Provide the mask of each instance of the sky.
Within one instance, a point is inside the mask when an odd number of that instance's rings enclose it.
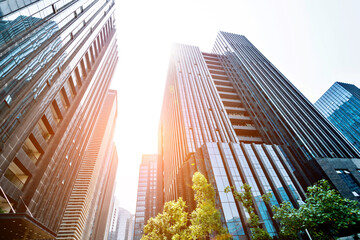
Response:
[[[118,90],[118,113],[117,126],[114,140],[117,147],[119,160],[115,193],[121,206],[133,213],[135,213],[138,175],[142,154],[157,153],[157,136],[168,65],[172,44],[177,43],[199,46],[202,52],[211,52],[217,33],[223,31],[245,35],[297,88],[313,103],[336,81],[351,83],[360,87],[360,13],[360,0],[314,0],[302,1],[276,0],[272,1],[266,0],[224,0],[220,1],[206,0],[184,0],[180,1],[164,0],[115,0],[116,8],[116,21],[119,59],[113,78],[111,88]]]

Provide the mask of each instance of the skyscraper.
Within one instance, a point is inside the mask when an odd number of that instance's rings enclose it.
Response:
[[[110,90],[107,94],[95,124],[83,158],[81,161],[79,170],[65,210],[63,218],[57,235],[57,239],[103,239],[108,233],[107,222],[110,226],[110,208],[114,187],[114,182],[116,174],[117,162],[117,154],[115,146],[112,142],[117,114],[116,91]]]
[[[54,1],[13,1],[7,0],[0,3],[0,74],[1,78],[0,89],[0,139],[0,207],[6,214],[0,214],[1,235],[10,240],[16,236],[27,238],[53,238],[58,232],[66,207],[89,143],[95,123],[104,102],[117,59],[114,18],[114,1]],[[15,223],[7,226],[7,222]]]
[[[108,238],[106,239],[111,240],[132,240],[133,234],[133,225],[134,215],[125,209],[119,206],[119,203],[117,202],[114,207],[113,210],[113,215],[111,227],[109,231]]]
[[[235,239],[247,239],[250,233],[246,223],[247,216],[242,207],[230,194],[225,194],[223,190],[227,186],[233,186],[239,191],[242,184],[247,183],[251,186],[256,211],[264,223],[265,229],[272,235],[276,235],[279,230],[277,223],[272,219],[271,206],[276,205],[283,201],[289,201],[295,208],[304,197],[304,188],[320,178],[327,178],[327,173],[320,166],[334,159],[342,159],[346,161],[350,158],[359,157],[359,154],[344,138],[287,79],[243,36],[220,31],[211,54],[201,52],[198,47],[185,45],[176,45],[171,56],[160,123],[159,146],[159,154],[162,160],[164,176],[164,200],[168,201],[183,197],[191,208],[194,208],[193,193],[191,187],[191,176],[197,169],[205,174],[216,189],[216,202],[222,213],[222,219]],[[270,191],[273,196],[269,204],[263,202],[259,196]]]
[[[360,151],[360,89],[354,85],[340,82],[335,82],[314,104],[318,109],[353,145]]]
[[[140,166],[137,198],[136,207],[134,227],[134,235],[133,239],[138,240],[142,237],[144,225],[146,225],[148,219],[156,216],[158,212],[162,211],[162,176],[161,178],[162,172],[161,164],[158,160],[159,156],[156,154],[148,154],[142,156],[142,162]]]

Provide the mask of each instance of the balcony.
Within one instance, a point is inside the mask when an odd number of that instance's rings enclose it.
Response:
[[[219,70],[214,69],[210,69],[211,76],[212,75],[221,75],[226,76],[226,75],[225,71],[221,69]]]
[[[224,74],[214,73],[211,73],[212,78],[215,80],[228,80],[228,76],[226,74],[225,76],[225,71]]]
[[[224,98],[222,98],[222,103],[223,101],[224,106],[237,107],[241,107],[243,106],[241,101],[239,100]]]
[[[217,70],[223,70],[223,67],[221,65],[217,64],[210,63],[206,62],[207,66],[209,69],[210,70],[216,69]]]
[[[222,80],[213,78],[214,82],[217,87],[220,86],[226,86],[233,87],[232,83],[230,81],[226,80]]]
[[[233,125],[233,127],[237,135],[257,135],[257,130],[254,126],[250,125]]]
[[[211,59],[216,59],[217,60],[218,59],[216,54],[210,53],[206,53],[204,52],[202,53],[204,58],[206,59],[210,58]]]
[[[252,123],[252,121],[250,117],[248,116],[246,116],[242,114],[229,114],[229,118],[232,124],[239,125],[244,125],[244,123]]]
[[[233,86],[217,86],[217,90],[219,91],[228,92],[234,92],[235,94],[235,88],[234,90]]]
[[[263,143],[262,138],[260,137],[244,136],[237,136],[237,137],[240,142],[249,143]]]
[[[239,113],[246,113],[246,109],[242,107],[237,107],[225,106],[225,109],[229,115],[229,116],[232,115],[239,115]]]
[[[203,54],[203,56],[206,62],[211,61],[211,62],[215,62],[219,64],[220,64],[220,63],[217,57],[213,55],[214,56],[206,55]]]
[[[218,91],[219,94],[221,98],[225,98],[230,99],[240,100],[238,96],[235,92],[230,92]]]

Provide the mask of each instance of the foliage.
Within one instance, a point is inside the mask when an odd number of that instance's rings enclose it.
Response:
[[[360,223],[360,209],[357,202],[347,199],[342,198],[339,193],[334,190],[327,181],[321,180],[319,183],[308,188],[307,198],[304,204],[298,209],[293,208],[289,202],[285,202],[281,203],[280,207],[273,206],[274,218],[280,222],[281,226],[280,239],[297,239],[298,233],[308,230],[314,240],[332,239],[341,229],[346,229]],[[154,218],[150,218],[144,229],[145,234],[143,235],[142,240],[156,239],[162,240],[199,239],[206,239],[213,237],[218,240],[232,239],[231,235],[222,226],[219,213],[215,206],[215,202],[214,197],[215,193],[213,188],[202,174],[196,172],[193,177],[193,189],[195,194],[196,208],[190,215],[186,211],[186,203],[180,198],[176,201],[172,201],[165,203],[163,213],[159,214]],[[271,236],[262,228],[253,205],[253,198],[251,192],[251,187],[247,184],[243,184],[241,192],[237,192],[233,187],[226,187],[225,192],[232,192],[235,198],[242,203],[249,215],[248,223],[251,231],[251,240],[270,240]],[[268,203],[273,195],[266,194],[262,196],[264,202]]]
[[[313,238],[314,239],[333,239],[333,236],[337,234],[339,230],[348,228],[360,222],[360,209],[357,202],[341,197],[337,191],[331,188],[330,184],[326,180],[322,180],[313,186],[308,187],[307,199],[306,199],[304,204],[298,209],[293,209],[288,202],[281,203],[281,207],[272,207],[275,213],[274,218],[280,221],[282,235],[290,237],[295,236],[298,232],[308,230]]]
[[[228,234],[226,229],[222,227],[220,215],[219,211],[215,208],[215,193],[212,185],[208,183],[205,177],[201,173],[196,172],[193,177],[193,188],[195,195],[196,208],[190,215],[185,211],[186,207],[186,203],[180,198],[176,201],[172,201],[165,203],[163,213],[159,214],[154,218],[150,218],[144,228],[144,234],[141,239],[144,240],[154,239],[165,240],[196,239],[207,239],[211,236],[218,240],[232,239],[232,235]]]
[[[251,239],[254,240],[268,240],[272,239],[268,232],[267,232],[263,229],[262,229],[259,221],[259,217],[255,212],[255,210],[253,206],[253,198],[251,192],[251,186],[245,183],[245,184],[241,186],[242,192],[238,192],[233,188],[235,187],[227,187],[225,188],[225,192],[227,193],[231,191],[232,192],[235,199],[242,203],[249,215],[250,216],[248,220],[249,225],[251,233]],[[272,197],[271,193],[267,193],[269,194],[264,194],[262,197],[263,201],[267,203],[269,202],[271,197]]]
[[[159,214],[154,218],[150,218],[144,228],[145,235],[140,239],[144,240],[157,239],[161,240],[174,239],[185,239],[187,235],[188,214],[185,210],[186,206],[185,200],[184,202],[181,197],[176,201],[170,201],[165,203],[163,213]]]
[[[192,188],[195,194],[196,208],[191,214],[191,224],[189,228],[190,232],[190,239],[201,239],[207,236],[218,234],[217,239],[226,239],[231,238],[221,223],[221,217],[219,212],[216,208],[215,203],[215,192],[211,184],[208,183],[204,175],[197,171],[193,176],[193,184]]]

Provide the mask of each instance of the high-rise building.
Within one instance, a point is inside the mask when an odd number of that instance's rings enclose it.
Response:
[[[354,85],[340,82],[335,82],[314,104],[318,109],[356,148],[360,151],[360,89]]]
[[[238,192],[242,184],[247,183],[252,187],[255,210],[264,224],[264,228],[272,235],[276,235],[280,228],[272,218],[271,206],[276,205],[283,201],[289,201],[295,208],[304,196],[304,188],[319,179],[328,177],[332,173],[336,174],[336,169],[326,168],[332,160],[351,162],[350,158],[360,157],[359,152],[345,140],[342,136],[289,81],[243,36],[220,31],[211,54],[201,52],[198,47],[185,45],[175,45],[170,61],[159,130],[159,152],[163,166],[164,202],[183,197],[192,210],[194,206],[193,193],[191,187],[191,177],[196,170],[205,174],[216,190],[216,203],[222,214],[222,220],[235,239],[249,239],[250,232],[246,223],[248,217],[243,208],[231,195],[223,193],[226,186],[234,186]],[[269,204],[262,201],[260,195],[271,192],[273,196]],[[339,187],[338,182],[332,181]]]
[[[105,234],[107,235],[110,224],[111,213],[110,208],[113,194],[117,165],[117,154],[115,146],[112,142],[117,114],[116,91],[109,90],[91,135],[84,155],[81,161],[79,170],[65,210],[63,218],[57,235],[57,239],[104,239]]]
[[[133,239],[138,240],[142,237],[144,225],[146,225],[148,219],[157,215],[162,209],[162,202],[163,204],[162,195],[162,176],[162,169],[160,161],[158,161],[159,156],[156,154],[147,154],[142,156],[142,162],[140,166],[137,198],[136,207],[134,227],[134,235]]]
[[[16,1],[6,0],[0,2],[0,98],[0,165],[0,209],[6,214],[0,214],[0,239],[12,239],[18,237],[25,239],[46,239],[53,238],[57,235],[81,166],[86,159],[88,146],[99,114],[106,97],[111,79],[117,60],[117,54],[114,18],[114,1],[101,0],[59,1],[55,0],[43,1]],[[101,187],[95,191],[100,194]]]
[[[133,223],[134,215],[132,214],[127,210],[121,207],[120,207],[118,202],[117,201],[113,209],[112,221],[110,229],[109,228],[108,240],[132,240],[133,234]]]
[[[133,235],[134,231],[135,215],[136,214],[132,214],[130,218],[128,219],[127,224],[126,231],[125,240],[133,240],[134,234]]]

